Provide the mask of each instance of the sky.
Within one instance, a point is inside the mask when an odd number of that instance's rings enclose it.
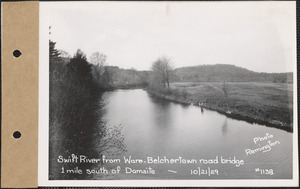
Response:
[[[207,64],[231,64],[259,72],[282,72],[293,71],[296,60],[296,3],[291,1],[271,1],[223,2],[217,1],[211,2],[109,2],[40,2],[40,21],[51,27],[51,33],[50,38],[57,43],[56,47],[73,55],[77,49],[81,49],[89,57],[92,53],[97,51],[107,55],[107,64],[127,69],[134,68],[138,70],[149,70],[153,62],[160,57],[165,56],[169,57],[175,67],[193,66]]]

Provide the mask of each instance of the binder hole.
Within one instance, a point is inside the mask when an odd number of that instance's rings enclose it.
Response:
[[[21,56],[22,53],[18,50],[14,50],[13,52],[13,56],[17,58]]]
[[[21,137],[21,133],[19,131],[15,131],[13,134],[13,136],[15,139],[19,139]]]

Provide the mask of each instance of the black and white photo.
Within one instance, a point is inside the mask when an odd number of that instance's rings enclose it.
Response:
[[[41,2],[40,7],[40,128],[39,169],[41,173],[40,184],[44,185],[105,186],[107,182],[117,187],[121,182],[128,186],[290,186],[297,185],[298,171],[297,121],[296,18],[296,3],[292,1],[273,1],[217,2],[211,1],[189,2]]]

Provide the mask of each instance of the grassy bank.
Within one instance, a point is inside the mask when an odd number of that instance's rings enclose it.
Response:
[[[251,123],[257,123],[282,129],[288,131],[292,131],[293,125],[293,85],[284,83],[265,83],[251,82],[231,83],[227,83],[228,93],[227,98],[222,90],[222,82],[202,82],[200,83],[171,83],[170,89],[158,89],[148,88],[148,92],[160,97],[173,101],[198,106],[217,111],[230,117],[247,121]]]

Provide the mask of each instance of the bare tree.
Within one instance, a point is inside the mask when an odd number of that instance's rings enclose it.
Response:
[[[96,52],[92,53],[89,59],[89,62],[95,65],[105,66],[107,58],[108,57],[104,54],[99,52]]]
[[[223,81],[222,87],[222,91],[223,91],[226,98],[228,98],[228,85],[226,81]]]
[[[71,57],[71,55],[67,52],[63,50],[58,50],[59,54],[60,54],[60,58],[62,59],[64,63],[68,63],[70,61]]]
[[[159,82],[158,83],[164,87],[170,87],[170,74],[173,70],[174,68],[170,60],[170,58],[164,56],[160,58],[159,58],[154,62],[153,63],[151,68],[155,75],[155,79]]]
[[[92,75],[95,80],[99,80],[105,71],[106,62],[107,56],[104,54],[99,52],[95,52],[90,56],[89,61],[92,65],[93,63],[92,70]]]

